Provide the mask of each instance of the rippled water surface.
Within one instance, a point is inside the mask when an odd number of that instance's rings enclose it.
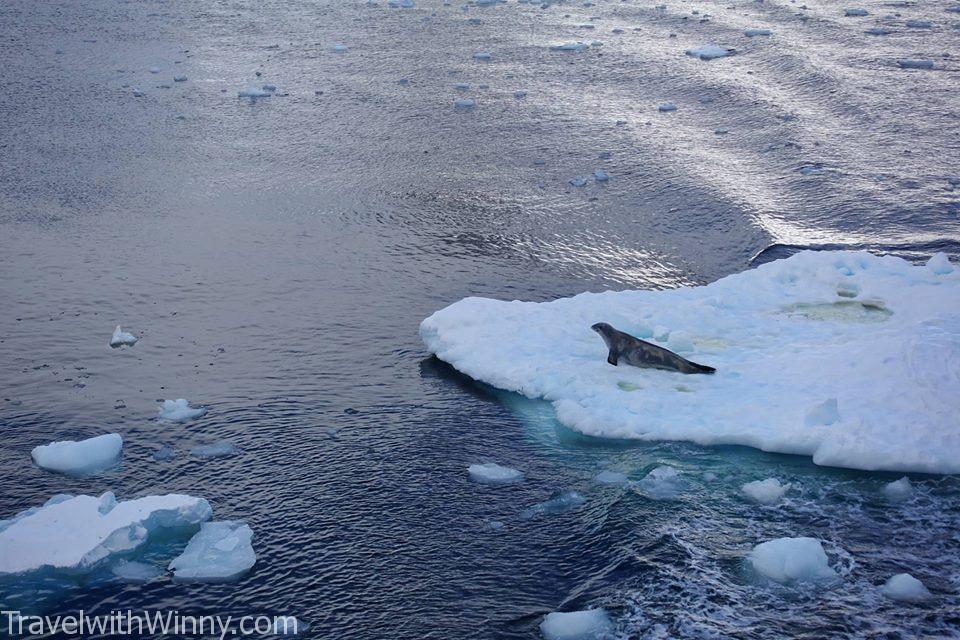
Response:
[[[628,638],[901,638],[960,636],[960,487],[954,478],[915,477],[916,499],[892,506],[878,492],[895,475],[820,468],[803,458],[680,444],[634,445],[585,439],[556,425],[549,407],[475,384],[426,354],[416,332],[421,318],[467,295],[543,300],[590,290],[701,284],[805,246],[862,246],[915,258],[960,248],[959,16],[950,2],[867,2],[868,17],[848,18],[834,2],[650,2],[604,0],[478,7],[422,0],[411,10],[344,0],[80,2],[9,0],[0,4],[0,60],[2,67],[0,162],[0,518],[40,503],[55,493],[115,491],[120,498],[179,491],[209,498],[217,519],[245,519],[255,531],[256,567],[236,584],[121,584],[96,576],[64,586],[23,580],[0,585],[0,604],[48,613],[172,607],[184,612],[292,614],[310,623],[311,638],[534,638],[546,612],[604,605],[616,618],[618,633]],[[742,560],[755,543],[788,534],[819,537],[843,580],[819,588],[788,588],[759,583]],[[29,450],[52,440],[81,438],[116,430],[126,440],[122,467],[84,480],[50,474],[31,465]],[[681,469],[689,485],[676,500],[654,501],[631,489],[598,487],[589,480],[601,468],[623,470],[636,480],[661,463]],[[922,579],[935,596],[927,605],[898,605],[879,596],[877,585],[902,570]],[[468,483],[465,468],[484,460],[524,469],[525,483],[496,489]],[[777,507],[752,506],[737,495],[741,483],[776,476],[793,487]],[[588,499],[578,510],[526,520],[520,511],[572,487]],[[158,400],[182,397],[210,411],[184,426],[155,421]],[[241,447],[236,456],[200,461],[188,449],[223,439]],[[734,56],[705,63],[682,52],[711,41],[736,49]],[[106,342],[118,322],[142,337],[133,349],[110,350]],[[238,99],[237,90],[269,83],[278,88],[270,99]],[[604,43],[579,52],[551,52],[548,45],[579,40]],[[611,180],[576,188],[567,181],[603,168]],[[904,57],[933,60],[931,70],[900,69]],[[152,458],[163,444],[179,451],[172,461]],[[769,28],[773,36],[746,38],[746,28]],[[453,100],[470,97],[477,106],[457,111]]]

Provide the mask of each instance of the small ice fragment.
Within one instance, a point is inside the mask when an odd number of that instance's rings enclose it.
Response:
[[[181,398],[174,400],[165,400],[158,411],[160,419],[175,422],[182,422],[205,415],[206,409],[201,407],[198,408],[190,407],[186,399]]]
[[[609,176],[605,170],[601,169],[596,169],[594,172],[594,177],[597,182],[606,182],[609,180]]]
[[[467,91],[470,89],[470,85],[467,83],[456,83],[453,85],[456,90],[461,91]]]
[[[901,503],[910,499],[914,494],[915,491],[910,479],[905,476],[898,480],[888,483],[883,487],[882,492],[888,501],[895,503]]]
[[[945,275],[953,272],[954,268],[946,254],[942,252],[938,252],[927,261],[926,266],[934,275]]]
[[[571,42],[567,43],[550,45],[550,50],[557,51],[582,51],[589,48],[589,44],[582,42]]]
[[[477,60],[486,61],[491,60],[492,56],[489,52],[478,52],[473,54],[473,58]]]
[[[588,179],[583,176],[576,176],[568,181],[571,186],[578,187],[584,187],[588,183]]]
[[[154,565],[145,563],[120,559],[113,563],[110,568],[113,574],[119,578],[127,582],[138,583],[143,583],[159,576],[163,573],[162,569]]]
[[[173,79],[175,83],[176,82],[184,82],[188,79],[186,75],[175,75]]]
[[[888,35],[893,32],[885,28],[881,27],[871,27],[865,31],[866,34],[879,36]]]
[[[848,17],[861,17],[869,15],[866,9],[860,8],[849,8],[844,10],[844,15]]]
[[[277,616],[274,620],[272,631],[274,635],[299,635],[309,629],[309,624],[293,616]]]
[[[478,483],[487,484],[508,484],[522,481],[525,478],[523,472],[512,468],[503,466],[493,463],[488,463],[484,464],[473,464],[468,467],[468,473],[470,480]]]
[[[705,472],[703,475],[703,479],[708,482],[712,482],[717,480],[718,478],[717,474],[713,472]]]
[[[809,409],[805,417],[805,423],[807,426],[832,425],[840,420],[840,416],[838,408],[838,403],[836,398],[830,398],[816,405]]]
[[[527,93],[525,90],[515,90],[514,92],[514,96],[515,98],[520,99],[526,97]]]
[[[723,128],[719,128],[714,131],[715,135],[725,135],[729,133],[728,129]]]
[[[665,500],[677,497],[686,487],[680,473],[672,467],[664,465],[656,468],[635,484],[645,495],[656,500]]]
[[[486,526],[491,530],[496,531],[500,531],[504,529],[504,522],[491,520],[486,522]]]
[[[206,458],[227,457],[239,453],[239,448],[231,442],[225,441],[220,441],[213,444],[195,446],[190,450],[190,454],[197,457]]]
[[[909,28],[916,28],[927,29],[932,28],[932,23],[929,21],[911,19],[913,20],[906,20],[905,25]]]
[[[150,74],[159,74],[162,70],[158,67],[154,66],[149,69]]]
[[[540,631],[545,640],[599,640],[612,632],[613,624],[609,616],[604,609],[593,609],[584,611],[566,612],[553,612],[546,615],[540,626]]]
[[[273,93],[262,89],[251,86],[237,92],[239,98],[257,98],[270,97]]]
[[[901,68],[910,69],[934,69],[934,63],[932,60],[916,59],[898,59],[898,64]]]
[[[186,582],[217,582],[234,580],[253,567],[256,561],[256,556],[251,544],[253,532],[246,523],[239,521],[204,522],[199,532],[192,537],[184,551],[168,565],[168,570],[174,571],[174,580]]]
[[[671,103],[667,103],[659,106],[658,109],[661,112],[672,112],[677,110],[677,106]]]
[[[122,331],[121,326],[117,325],[112,335],[110,342],[110,346],[114,348],[126,345],[127,346],[132,346],[139,340],[133,334]]]
[[[331,47],[331,51],[335,53],[343,53],[348,51],[348,46],[344,44],[336,44]]]
[[[154,452],[153,455],[154,460],[159,461],[165,461],[173,459],[176,457],[176,452],[174,448],[168,445],[164,445]]]
[[[922,582],[908,573],[901,573],[893,576],[888,579],[881,589],[881,593],[886,597],[893,600],[907,602],[920,602],[930,598],[931,594]]]
[[[593,482],[606,485],[621,485],[626,483],[628,479],[626,474],[607,470],[603,470],[593,477]]]
[[[586,502],[585,498],[577,492],[573,491],[556,492],[551,499],[541,503],[536,504],[520,513],[521,519],[530,519],[542,515],[552,515],[562,513],[576,508],[582,505]]]
[[[756,545],[746,559],[756,572],[778,583],[785,584],[801,581],[814,581],[837,578],[837,573],[829,566],[827,557],[820,541],[809,537],[776,539]]]
[[[710,60],[725,57],[732,53],[730,49],[713,44],[709,44],[692,49],[688,49],[685,51],[686,55],[696,57],[702,60]]]
[[[111,433],[79,441],[66,440],[35,447],[31,453],[34,463],[47,470],[77,476],[89,475],[113,466],[119,460],[122,450],[122,439],[119,434]]]
[[[748,37],[764,36],[768,36],[772,35],[772,31],[768,29],[758,28],[751,29],[747,29],[744,34]]]
[[[768,479],[750,482],[745,484],[741,487],[741,491],[752,501],[758,504],[769,506],[777,503],[791,486],[790,484],[782,485],[777,478],[768,478]]]
[[[457,99],[454,103],[455,109],[470,109],[474,108],[476,104],[473,99]]]
[[[276,85],[270,84],[264,84],[261,88],[265,91],[272,92],[270,93],[275,93],[277,89]]]

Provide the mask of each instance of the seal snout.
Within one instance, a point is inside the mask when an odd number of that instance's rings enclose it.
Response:
[[[602,334],[608,331],[612,328],[609,324],[601,322],[595,324],[591,326],[591,329],[596,332]]]

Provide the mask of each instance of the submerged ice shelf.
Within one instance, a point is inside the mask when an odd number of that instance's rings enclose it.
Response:
[[[430,351],[465,374],[499,388],[552,402],[560,422],[582,433],[599,437],[650,440],[687,440],[705,445],[740,444],[768,451],[812,456],[816,464],[864,469],[948,473],[960,472],[960,434],[954,426],[960,395],[960,271],[940,254],[924,266],[862,252],[803,252],[706,285],[669,290],[590,293],[544,303],[466,298],[424,319],[419,333]],[[607,364],[605,347],[589,327],[600,320],[643,339],[656,339],[669,348],[671,335],[685,335],[686,357],[718,368],[714,376],[696,376]]]

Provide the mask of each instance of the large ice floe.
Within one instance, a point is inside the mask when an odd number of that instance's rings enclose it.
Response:
[[[251,569],[257,560],[251,544],[253,533],[248,525],[239,521],[205,522],[199,531],[189,542],[183,553],[169,563],[168,569],[174,572],[174,578],[179,581],[188,582],[217,582],[234,580]]]
[[[468,376],[503,389],[552,402],[560,422],[584,434],[610,438],[693,441],[704,445],[739,444],[774,452],[808,455],[818,464],[853,468],[945,473],[960,473],[960,436],[955,417],[960,406],[960,271],[940,254],[924,265],[862,252],[805,252],[700,286],[669,290],[590,293],[543,303],[466,298],[424,319],[419,333],[430,351]],[[716,367],[716,375],[695,375],[607,364],[607,348],[589,327],[601,321],[643,339],[653,340],[697,362]]]
[[[90,572],[112,557],[132,552],[148,541],[149,537],[160,530],[195,526],[211,517],[213,511],[206,500],[186,495],[172,494],[146,497],[118,502],[111,491],[99,497],[60,495],[53,497],[42,506],[26,510],[9,520],[0,521],[0,576],[21,575],[46,570],[77,575]]]
[[[79,441],[59,441],[35,447],[30,453],[36,465],[47,470],[77,476],[89,475],[111,467],[120,460],[122,448],[122,438],[119,434],[111,433]]]

